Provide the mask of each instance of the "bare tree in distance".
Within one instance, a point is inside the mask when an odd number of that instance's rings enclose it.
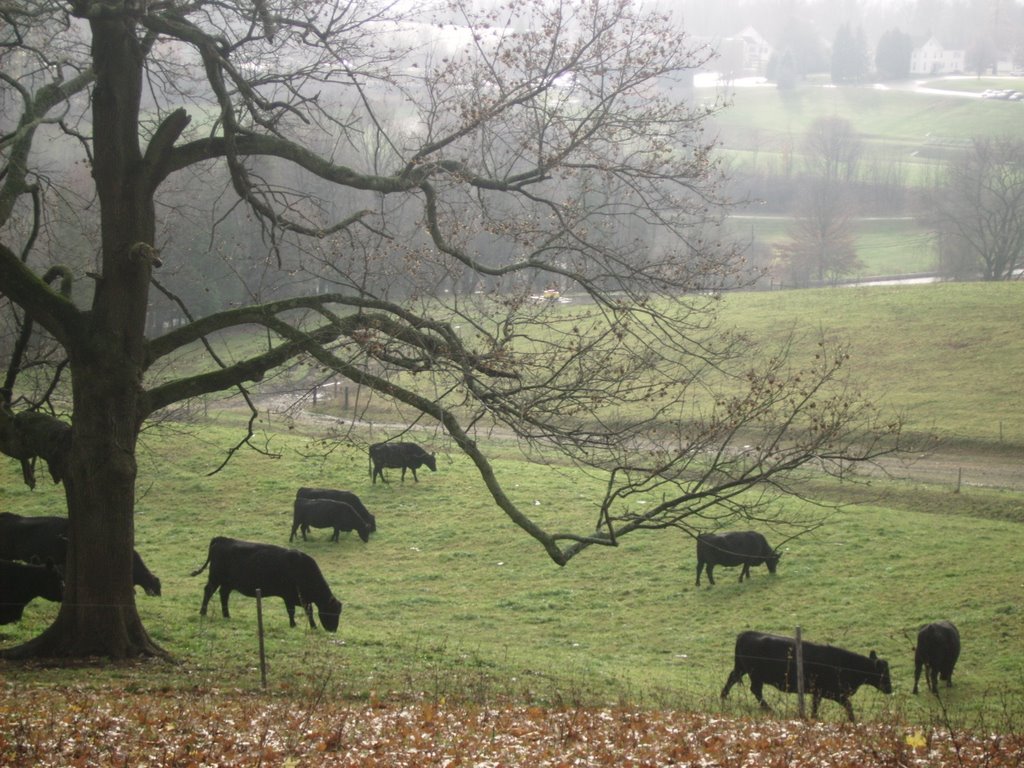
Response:
[[[129,0],[34,0],[4,5],[0,203],[0,291],[17,321],[64,352],[52,383],[43,393],[22,393],[25,365],[12,355],[0,434],[0,449],[24,462],[42,458],[63,484],[71,523],[65,599],[51,628],[7,656],[164,656],[139,619],[131,584],[137,440],[146,421],[191,397],[247,387],[295,360],[311,360],[437,424],[474,463],[495,504],[561,566],[589,546],[612,546],[633,530],[670,526],[699,527],[759,514],[767,491],[790,492],[792,473],[804,467],[836,469],[892,452],[900,430],[844,381],[845,354],[824,347],[806,365],[762,352],[714,323],[721,292],[747,280],[740,252],[713,236],[721,203],[719,165],[702,127],[711,110],[679,98],[692,70],[710,54],[687,39],[672,17],[624,2],[510,3],[477,15],[459,1],[444,7],[443,20],[461,19],[457,43],[434,54],[396,33],[417,29],[388,6],[268,0],[137,3]],[[234,253],[237,275],[250,267],[271,293],[248,290],[249,302],[199,315],[160,277],[176,268],[164,200],[173,189],[222,190],[261,234]],[[586,530],[549,532],[510,499],[476,437],[496,424],[532,445],[608,475],[607,493]],[[62,141],[86,164],[100,216],[88,255],[49,248],[46,212],[63,191],[42,150]],[[178,303],[185,324],[147,336],[147,315],[158,292]],[[531,299],[535,284],[552,281],[588,300],[568,309]],[[184,372],[167,363],[184,350],[205,350],[206,366]],[[224,355],[223,334],[246,331],[260,347]],[[484,293],[444,290],[449,276],[470,284],[487,284]],[[292,281],[318,255],[315,288]],[[653,492],[661,501],[642,507],[631,502]]]
[[[805,160],[807,164],[809,174],[830,183],[850,182],[856,178],[863,151],[863,141],[858,134],[849,120],[838,116],[829,116],[816,119],[810,126],[804,139]]]
[[[798,285],[831,281],[852,273],[862,266],[856,252],[853,230],[853,199],[848,186],[856,178],[864,144],[846,118],[833,116],[818,119],[810,126],[804,141],[807,175],[797,200],[790,232],[790,241],[780,248],[783,262],[787,265],[791,281]]]
[[[1014,136],[995,139],[975,139],[969,148],[949,163],[934,189],[927,197],[922,219],[937,233],[944,273],[951,276],[971,278],[980,275],[983,280],[1012,280],[1024,265],[1024,141]]]

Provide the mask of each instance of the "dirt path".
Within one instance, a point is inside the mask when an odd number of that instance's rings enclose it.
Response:
[[[1013,453],[1009,451],[1003,452],[954,453],[938,451],[932,454],[918,457],[908,464],[891,464],[891,474],[896,477],[914,480],[927,484],[946,485],[952,489],[973,487],[999,489],[1024,492],[1024,451]]]
[[[874,474],[887,476],[891,478],[916,481],[926,485],[945,486],[953,490],[968,488],[985,488],[1024,492],[1024,449],[996,445],[964,449],[939,448],[929,453],[919,453],[904,458],[886,460]],[[371,422],[344,419],[311,411],[312,400],[298,399],[292,394],[264,395],[257,399],[258,406],[270,415],[324,431],[358,427],[366,427],[382,431],[406,429],[408,425]]]

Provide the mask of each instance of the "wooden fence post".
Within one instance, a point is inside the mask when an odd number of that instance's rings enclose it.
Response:
[[[797,625],[795,637],[795,655],[798,703],[798,714],[801,719],[805,719],[805,703],[804,698],[805,688],[803,658],[802,638],[801,627]]]
[[[260,589],[256,589],[257,618],[261,680],[261,684],[264,690],[267,686],[267,676],[263,622],[262,607],[262,593]]]

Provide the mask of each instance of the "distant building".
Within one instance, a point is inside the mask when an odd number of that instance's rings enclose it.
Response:
[[[748,26],[742,30],[738,36],[743,42],[743,64],[745,74],[754,75],[764,75],[773,51],[772,47],[752,26]]]
[[[757,76],[763,76],[766,72],[767,66],[773,50],[769,43],[750,25],[736,35],[715,39],[706,39],[706,42],[714,48],[717,54],[711,66],[721,72],[724,76],[733,78]]]
[[[911,75],[928,75],[962,73],[966,68],[966,51],[962,49],[945,48],[936,37],[931,37],[921,46],[914,48],[911,54],[910,71]]]

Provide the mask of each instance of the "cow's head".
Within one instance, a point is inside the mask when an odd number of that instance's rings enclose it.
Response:
[[[151,578],[145,579],[145,583],[141,585],[144,591],[147,596],[154,596],[158,597],[161,596],[161,583],[159,578],[152,574],[149,574]]]
[[[357,530],[359,536],[361,540],[365,543],[369,541],[370,527],[368,523],[367,524],[360,526]]]
[[[778,563],[781,557],[781,552],[774,550],[771,555],[766,558],[765,561],[769,572],[772,574],[776,573]]]
[[[436,457],[434,453],[424,455],[423,460],[424,464],[432,471],[436,472]]]
[[[874,686],[883,693],[888,694],[892,693],[892,686],[888,661],[879,658],[874,650],[871,650],[869,657],[874,667],[875,672],[878,676],[877,681],[873,681]]]
[[[340,615],[342,611],[342,603],[332,595],[327,602],[318,605],[318,614],[322,626],[327,630],[331,632],[336,632],[338,628],[340,620]]]

